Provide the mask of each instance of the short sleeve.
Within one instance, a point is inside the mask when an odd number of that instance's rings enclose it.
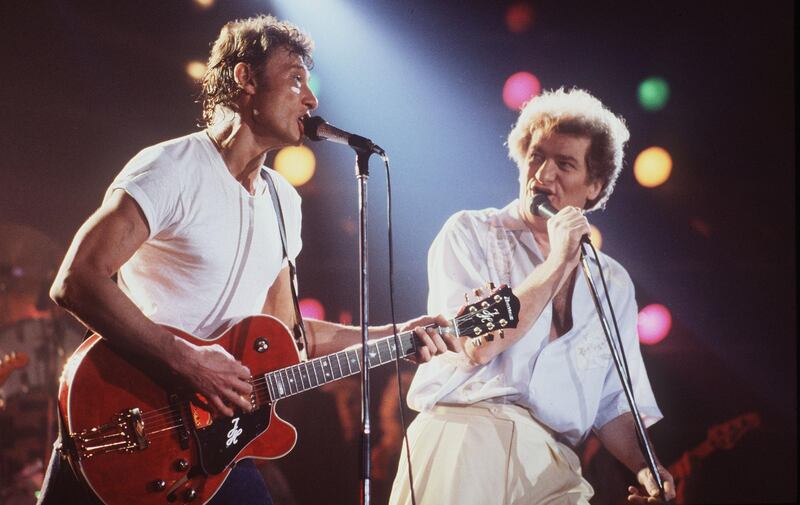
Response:
[[[480,233],[473,218],[467,213],[462,211],[450,217],[428,250],[428,277],[429,283],[428,312],[432,314],[442,313],[451,316],[464,304],[464,294],[484,285],[489,277],[487,263],[481,244],[486,233]]]
[[[184,207],[181,201],[183,189],[183,179],[180,167],[168,156],[163,148],[155,146],[143,150],[130,160],[108,188],[105,197],[106,201],[114,190],[122,189],[136,201],[143,213],[149,228],[149,240],[181,220]]]

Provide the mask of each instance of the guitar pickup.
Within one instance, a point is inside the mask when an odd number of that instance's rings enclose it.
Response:
[[[181,449],[186,450],[189,448],[189,439],[190,435],[187,422],[186,421],[186,415],[180,404],[180,398],[174,393],[169,395],[169,402],[172,409],[180,414],[180,423],[178,427],[178,436]]]

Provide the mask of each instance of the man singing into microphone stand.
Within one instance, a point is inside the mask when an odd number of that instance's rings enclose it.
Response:
[[[659,465],[666,497],[658,496],[658,488],[639,447],[633,420],[584,276],[578,271],[580,240],[590,229],[584,213],[605,206],[623,164],[623,147],[630,135],[623,121],[585,90],[556,90],[534,98],[524,107],[508,138],[509,154],[519,168],[520,197],[501,209],[458,212],[448,220],[428,251],[429,311],[450,314],[462,304],[464,293],[488,281],[512,285],[523,309],[516,330],[464,341],[462,352],[447,352],[420,366],[408,393],[409,406],[421,412],[409,429],[414,488],[418,505],[559,504],[587,504],[594,491],[582,475],[574,448],[593,429],[608,450],[635,474],[642,488],[629,487],[629,501],[644,503],[674,498],[673,478]],[[636,399],[647,426],[661,418],[640,353],[636,328],[637,308],[632,281],[624,268],[605,254],[599,254],[620,329]],[[389,505],[412,504],[404,447]],[[550,219],[534,214],[531,205],[535,194],[544,193],[558,213]]]
[[[262,312],[279,318],[291,329],[299,325],[290,269],[301,249],[300,227],[301,223],[300,196],[283,177],[263,166],[267,153],[281,147],[300,144],[304,135],[302,121],[318,103],[308,84],[312,40],[294,25],[265,15],[226,23],[212,48],[202,90],[206,129],[146,148],[129,161],[109,187],[101,206],[78,230],[51,289],[51,297],[131,359],[152,362],[207,399],[217,414],[227,416],[250,411],[251,372],[220,345],[199,346],[175,336],[159,324],[178,328],[201,339],[215,339],[234,321]],[[88,487],[81,484],[66,463],[67,446],[57,442],[40,500],[40,504],[97,503]],[[267,505],[273,503],[261,476],[249,459],[238,463],[209,503],[239,505]],[[306,322],[307,344],[299,337],[297,346],[310,357],[326,355],[362,341],[360,328],[310,320]],[[446,320],[423,317],[406,324],[425,342],[416,355],[421,362],[444,350],[452,338],[418,326]],[[371,331],[373,337],[391,334],[389,325]],[[284,220],[286,240],[283,245],[278,222]],[[118,272],[118,284],[110,279]]]

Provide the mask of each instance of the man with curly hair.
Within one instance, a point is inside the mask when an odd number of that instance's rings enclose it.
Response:
[[[317,99],[308,84],[313,42],[293,24],[264,15],[226,23],[212,48],[202,86],[204,130],[148,147],[135,155],[112,182],[99,209],[79,228],[51,288],[51,298],[132,358],[153,362],[205,397],[215,413],[232,417],[235,411],[250,411],[250,371],[219,345],[198,346],[176,336],[161,325],[178,328],[204,340],[218,337],[235,321],[258,312],[273,315],[294,329],[299,325],[293,301],[290,270],[301,248],[300,195],[276,172],[263,166],[267,153],[284,146],[301,144],[304,134],[302,119],[317,107]],[[237,464],[210,503],[220,504],[269,504],[273,501],[255,465],[246,460]],[[61,450],[55,450],[40,503],[90,503],[97,502],[69,470]],[[360,342],[360,328],[307,319],[305,324],[308,347],[301,350],[309,356],[325,355]],[[444,350],[450,338],[419,327],[434,321],[446,326],[444,318],[422,317],[407,323],[425,343],[416,356],[421,362]],[[280,233],[270,181],[281,207],[286,233],[285,252]],[[371,329],[372,336],[389,335],[390,325]],[[110,279],[117,272],[117,284]]]
[[[591,231],[585,213],[605,206],[622,166],[623,148],[630,135],[623,121],[586,91],[561,89],[534,98],[524,107],[508,138],[509,154],[519,168],[519,197],[504,208],[456,212],[446,223],[430,247],[428,259],[429,293],[428,310],[449,314],[458,308],[465,292],[488,281],[510,284],[520,300],[521,308],[517,329],[463,340],[462,352],[445,352],[419,367],[408,393],[409,406],[420,412],[408,430],[416,503],[423,505],[543,504],[587,504],[594,491],[581,474],[579,460],[573,449],[593,429],[609,451],[635,473],[646,494],[631,486],[629,500],[642,503],[657,501],[658,488],[639,449],[633,420],[586,283],[578,269],[580,240]],[[636,329],[637,310],[633,285],[623,266],[602,253],[600,264],[608,283],[612,303],[617,314],[634,392],[646,426],[661,419],[642,360]],[[411,504],[412,499],[404,448],[389,504]],[[536,214],[530,209],[535,194],[543,193],[558,212],[551,220]],[[661,466],[667,500],[675,497],[672,476]]]

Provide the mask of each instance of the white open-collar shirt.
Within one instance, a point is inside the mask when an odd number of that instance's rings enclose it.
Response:
[[[599,428],[609,421],[630,410],[615,367],[583,272],[577,272],[572,302],[573,328],[552,342],[548,342],[552,316],[552,304],[545,307],[536,322],[520,340],[483,366],[473,364],[462,354],[448,352],[419,367],[408,394],[408,404],[416,410],[425,411],[437,404],[470,404],[481,401],[519,404],[573,446],[579,443],[592,428]],[[464,295],[488,283],[518,285],[545,260],[531,232],[519,217],[519,202],[515,200],[504,208],[458,212],[449,219],[432,244],[428,257],[429,294],[428,312],[454,316],[464,301]],[[647,427],[662,418],[656,403],[642,359],[636,328],[638,311],[632,281],[623,266],[600,252],[601,262],[621,334],[637,405]],[[590,259],[594,284],[602,290],[595,260]],[[605,315],[611,316],[604,300]]]

